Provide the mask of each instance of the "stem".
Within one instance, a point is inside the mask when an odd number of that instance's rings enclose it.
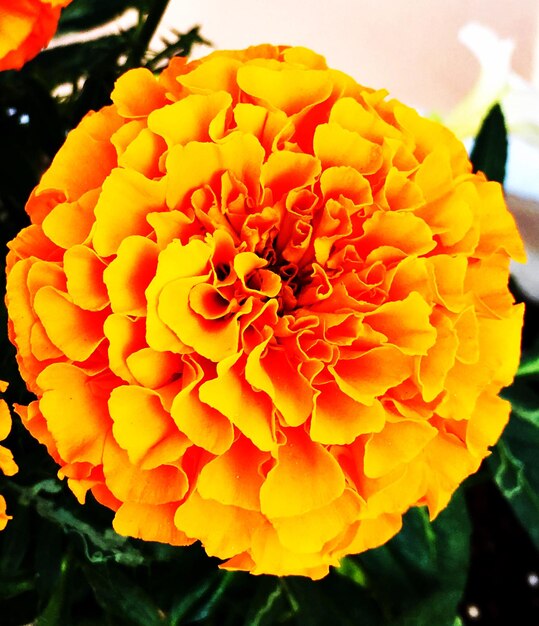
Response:
[[[133,67],[140,66],[144,57],[150,42],[155,33],[158,26],[169,3],[169,0],[153,0],[153,3],[147,15],[143,25],[139,32],[138,36],[134,43],[126,63],[126,67]]]

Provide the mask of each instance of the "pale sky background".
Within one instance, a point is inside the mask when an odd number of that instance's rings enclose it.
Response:
[[[517,42],[512,67],[526,79],[532,80],[536,73],[539,87],[539,65],[536,61],[537,34],[539,23],[539,0],[346,0],[195,0],[171,0],[160,30],[164,35],[171,27],[183,33],[196,24],[201,25],[201,34],[218,48],[240,48],[259,43],[292,44],[307,46],[324,55],[330,65],[351,75],[360,83],[377,88],[385,87],[394,96],[409,104],[427,110],[448,111],[471,87],[477,75],[478,65],[471,53],[457,41],[457,33],[465,23],[474,20],[492,28],[503,38],[511,37]],[[196,56],[206,54],[209,50],[197,49]]]

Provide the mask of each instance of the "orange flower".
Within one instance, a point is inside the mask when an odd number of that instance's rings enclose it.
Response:
[[[19,69],[28,61],[36,56],[40,50],[46,46],[55,34],[60,16],[61,9],[68,5],[72,0],[0,0],[0,70]]]
[[[18,468],[14,461],[12,454],[6,447],[0,445],[0,469],[5,475],[12,476],[17,472]],[[11,428],[11,416],[7,404],[2,400],[0,400],[0,441],[7,437]],[[0,494],[0,531],[6,527],[8,520],[12,518],[6,514],[6,503],[4,497]],[[7,387],[7,383],[0,381],[0,392],[4,392]]]
[[[446,504],[459,483],[477,468],[508,420],[509,404],[497,395],[512,380],[518,363],[522,313],[507,288],[509,258],[523,259],[523,246],[497,184],[473,174],[463,146],[446,129],[327,66],[323,58],[306,49],[262,46],[239,52],[218,52],[191,64],[177,57],[157,79],[146,69],[132,70],[119,79],[112,95],[113,105],[88,115],[70,135],[26,205],[33,223],[10,244],[8,286],[10,333],[23,377],[39,399],[18,411],[29,430],[46,445],[81,503],[89,489],[97,500],[116,511],[114,528],[122,534],[181,545],[200,540],[209,554],[228,559],[223,567],[261,573],[322,577],[342,556],[380,545],[397,532],[408,507],[427,505],[433,518]]]

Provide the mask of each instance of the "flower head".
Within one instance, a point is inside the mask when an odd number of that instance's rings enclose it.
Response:
[[[28,61],[36,56],[42,48],[46,46],[55,34],[60,16],[61,9],[68,5],[72,0],[5,0],[0,0],[0,70],[19,69]]]
[[[0,470],[4,475],[11,476],[15,474],[18,470],[11,453],[6,447],[0,445]],[[11,417],[9,409],[5,401],[0,400],[0,441],[4,440],[9,434],[11,427]],[[0,494],[0,531],[6,527],[7,523],[11,516],[6,514],[6,503],[4,497]],[[6,382],[0,381],[0,391],[3,392],[6,390],[7,386]]]
[[[411,506],[426,505],[435,517],[461,481],[476,470],[508,420],[509,406],[497,393],[511,381],[518,363],[522,312],[507,289],[509,256],[522,257],[522,245],[498,185],[473,174],[463,146],[444,128],[327,66],[323,58],[304,48],[261,46],[238,52],[216,52],[197,62],[176,58],[157,79],[146,69],[131,70],[117,81],[110,106],[88,115],[70,135],[26,204],[33,223],[10,244],[7,298],[11,332],[22,374],[38,400],[18,411],[29,430],[46,446],[81,502],[89,489],[97,500],[116,511],[114,525],[118,533],[180,545],[200,540],[208,553],[226,559],[225,567],[260,573],[323,576],[342,556],[382,544],[399,530],[403,513]]]

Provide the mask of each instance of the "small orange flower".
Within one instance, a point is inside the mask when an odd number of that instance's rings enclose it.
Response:
[[[323,576],[343,556],[383,544],[400,529],[402,516],[411,506],[427,505],[434,518],[463,479],[476,470],[508,420],[509,404],[497,395],[512,380],[518,363],[523,308],[515,305],[507,287],[509,258],[523,259],[522,244],[498,185],[473,172],[463,147],[448,130],[326,65],[323,57],[303,48],[261,46],[238,52],[218,52],[193,63],[177,57],[157,79],[146,69],[131,70],[118,80],[112,95],[113,105],[88,115],[70,135],[26,204],[32,223],[10,245],[7,297],[11,338],[17,348],[20,371],[38,400],[18,410],[29,431],[46,446],[81,503],[88,490],[115,513],[114,527],[119,533],[182,546],[200,539],[208,553],[225,559],[225,568],[283,575]]]
[[[40,50],[46,46],[55,34],[60,16],[61,9],[68,5],[72,0],[0,0],[0,70],[19,69],[28,61],[36,56]]]
[[[14,461],[12,454],[6,447],[0,445],[0,469],[4,475],[11,476],[17,472],[18,468]],[[11,417],[9,409],[6,403],[0,399],[0,442],[7,437],[11,428]],[[4,497],[0,494],[0,531],[6,527],[8,520],[12,518],[6,514],[6,503]],[[0,392],[4,392],[8,386],[5,382],[0,381]]]

